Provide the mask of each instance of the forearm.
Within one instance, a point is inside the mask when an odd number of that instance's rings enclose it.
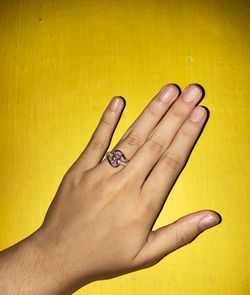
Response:
[[[59,258],[50,248],[45,245],[42,245],[42,240],[39,232],[35,232],[35,233],[13,246],[1,252],[0,253],[0,290],[3,290],[5,295],[26,294],[70,294],[64,290],[62,266]]]

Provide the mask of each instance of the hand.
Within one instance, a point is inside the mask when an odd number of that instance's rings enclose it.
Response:
[[[202,98],[202,90],[198,85],[194,84],[188,86],[180,95],[177,87],[172,83],[163,87],[159,93],[152,99],[139,117],[128,129],[115,148],[122,151],[129,161],[126,166],[112,167],[106,159],[102,160],[108,148],[114,131],[124,106],[124,100],[120,97],[115,97],[105,111],[88,145],[63,178],[55,197],[47,213],[41,228],[33,234],[33,239],[44,254],[43,264],[47,265],[48,273],[54,286],[53,292],[45,294],[67,294],[92,281],[110,278],[154,265],[171,252],[189,243],[204,230],[219,223],[221,218],[217,213],[211,210],[204,210],[184,216],[176,221],[157,230],[152,232],[153,226],[175,181],[183,168],[194,145],[207,119],[207,110],[200,106],[196,106]]]

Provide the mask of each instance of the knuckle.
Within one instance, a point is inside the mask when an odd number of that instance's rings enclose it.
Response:
[[[190,128],[186,128],[180,131],[181,135],[186,137],[191,138],[195,137],[195,132]]]
[[[147,142],[148,148],[152,151],[157,152],[161,152],[163,148],[163,140],[158,136],[155,135],[151,136],[148,140],[148,144]]]
[[[184,120],[186,117],[186,113],[183,109],[175,107],[175,108],[172,109],[172,112],[174,116],[181,119],[182,120]]]
[[[139,136],[132,132],[131,133],[130,132],[124,140],[123,140],[127,145],[136,147],[140,147],[142,144],[142,140]]]
[[[132,132],[133,132],[133,125],[136,123],[134,122],[126,131],[121,138],[122,142],[125,138],[127,138],[128,135]]]
[[[179,155],[178,155],[174,153],[166,152],[162,158],[162,162],[168,167],[166,168],[170,168],[174,170],[175,170],[179,169],[182,162],[182,161]]]
[[[178,225],[176,223],[175,230],[176,240],[177,244],[181,245],[179,246],[184,246],[190,243],[192,239],[191,239],[190,235],[187,231],[184,226]]]
[[[90,144],[90,148],[95,151],[98,150],[102,150],[106,148],[106,143],[102,141],[97,139],[93,139]]]
[[[77,174],[70,170],[68,170],[64,176],[62,182],[63,186],[70,189],[78,186],[80,182],[81,178],[76,175]]]
[[[103,124],[108,126],[111,127],[113,126],[113,120],[111,120],[111,118],[109,116],[105,115],[102,117],[102,122]]]
[[[158,116],[159,112],[152,106],[154,105],[149,105],[146,109],[146,110],[150,115],[154,117]]]

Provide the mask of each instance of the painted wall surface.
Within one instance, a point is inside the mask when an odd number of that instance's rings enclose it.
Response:
[[[114,139],[113,145],[158,90],[166,83],[176,83],[182,88],[191,83],[199,83],[205,88],[206,94],[202,104],[211,110],[209,121],[191,156],[187,165],[173,189],[163,210],[156,223],[155,228],[166,224],[185,214],[202,209],[213,209],[221,213],[223,220],[222,224],[204,233],[191,244],[171,254],[154,267],[109,280],[92,283],[75,293],[96,295],[105,294],[134,295],[221,294],[250,294],[249,279],[249,122],[249,44],[250,5],[248,1],[176,1],[150,0],[126,1],[110,0],[94,1],[64,0],[0,1],[0,154],[0,246],[2,250],[28,235],[40,225],[64,173],[86,145],[104,108],[113,96],[120,95],[127,99],[127,107]]]

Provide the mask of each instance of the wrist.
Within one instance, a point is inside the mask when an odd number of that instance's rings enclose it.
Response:
[[[42,226],[30,236],[30,244],[36,256],[40,257],[41,269],[42,279],[46,279],[48,287],[46,294],[71,294],[87,284],[93,281],[91,275],[89,274],[88,257],[78,256],[76,249],[72,249],[73,242],[70,238],[62,237],[59,229],[52,229],[45,226]],[[79,260],[85,261],[84,268],[79,268]],[[81,249],[85,246],[81,245]],[[53,289],[53,293],[49,291]]]

